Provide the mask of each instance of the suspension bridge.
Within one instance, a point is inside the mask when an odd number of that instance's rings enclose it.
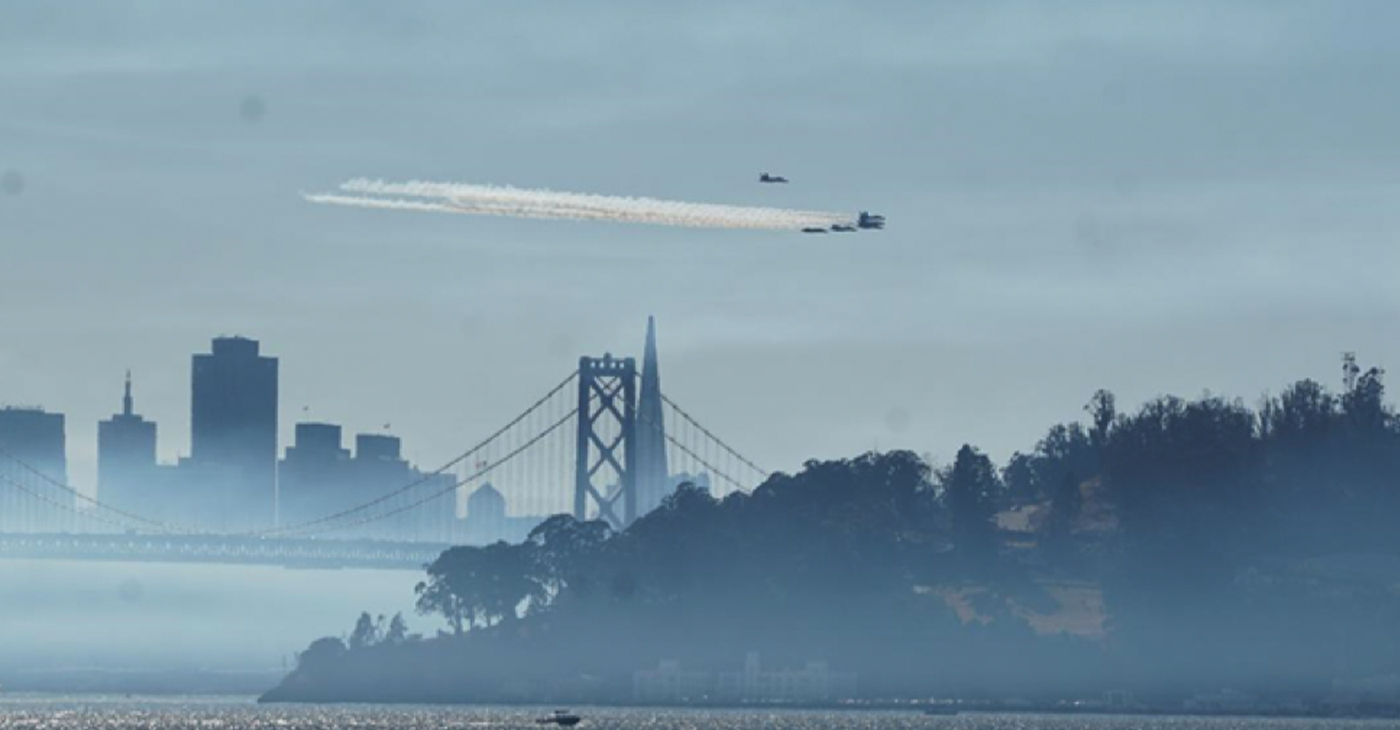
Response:
[[[576,369],[523,410],[437,468],[399,484],[386,484],[378,495],[346,507],[238,529],[216,528],[181,514],[149,514],[110,504],[42,471],[0,445],[0,559],[251,564],[320,569],[337,568],[419,569],[450,545],[466,542],[473,517],[467,497],[487,484],[513,508],[509,519],[532,523],[563,512],[582,520],[603,519],[618,531],[656,507],[682,480],[704,485],[717,497],[753,489],[769,475],[660,391],[651,332],[642,370],[632,357],[582,357]]]

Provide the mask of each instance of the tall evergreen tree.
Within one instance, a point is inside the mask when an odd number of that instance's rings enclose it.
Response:
[[[969,445],[964,445],[959,450],[952,465],[943,473],[942,486],[943,501],[950,518],[954,548],[969,566],[983,566],[995,554],[997,543],[994,519],[1000,486],[995,468],[988,457]]]

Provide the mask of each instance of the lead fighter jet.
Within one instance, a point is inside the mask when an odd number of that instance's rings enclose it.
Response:
[[[760,174],[759,182],[764,183],[787,183],[789,182],[787,178],[781,176],[771,175],[765,172]]]
[[[883,229],[885,225],[885,217],[882,215],[873,214],[863,211],[858,214],[857,227],[864,229]]]

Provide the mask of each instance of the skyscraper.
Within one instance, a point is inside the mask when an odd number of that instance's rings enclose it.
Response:
[[[192,363],[191,463],[202,472],[224,474],[217,489],[218,510],[231,510],[242,518],[235,521],[258,523],[270,522],[274,514],[277,454],[278,360],[259,354],[259,343],[255,340],[234,336],[213,339],[211,354],[195,354]]]
[[[327,511],[364,503],[400,491],[408,485],[415,485],[415,500],[423,495],[443,493],[444,497],[420,509],[409,509],[387,518],[376,520],[364,526],[362,536],[393,539],[416,539],[439,540],[450,536],[456,520],[456,496],[447,496],[456,481],[451,473],[422,473],[403,459],[400,438],[386,434],[361,434],[355,436],[355,454],[350,463],[351,471],[348,479],[336,496],[342,502],[322,504]],[[401,503],[391,503],[387,511],[402,507]]]
[[[342,428],[335,423],[296,423],[294,445],[287,448],[278,471],[278,497],[280,505],[279,514],[283,524],[296,524],[317,518],[343,506],[344,497],[334,492],[348,488],[350,452],[342,446]]]
[[[0,531],[47,531],[61,528],[59,520],[64,516],[43,501],[73,499],[64,489],[51,483],[66,485],[65,420],[62,414],[46,412],[38,408],[6,408],[0,409],[0,448],[20,463],[7,459],[0,461],[0,474],[6,481],[0,483]],[[31,468],[41,475],[29,472]]]
[[[661,390],[654,318],[649,316],[638,400],[635,437],[636,459],[635,487],[637,491],[637,513],[639,517],[656,508],[670,492],[672,486],[669,477],[664,419],[664,407]]]
[[[434,541],[450,541],[457,526],[457,499],[450,493],[457,481],[452,473],[423,473],[403,458],[400,438],[387,434],[356,434],[354,456],[342,444],[343,429],[340,425],[325,423],[298,423],[294,445],[288,448],[279,466],[278,487],[282,525],[304,524],[349,511],[354,513],[334,531],[335,536]],[[407,508],[405,504],[425,495],[443,493],[443,498],[420,508]],[[386,498],[409,489],[414,490],[397,501],[381,502]],[[359,509],[372,502],[380,507],[366,511]]]
[[[157,425],[134,413],[131,377],[128,370],[125,383],[122,412],[98,424],[98,499],[108,504],[132,510],[141,510],[144,496],[155,496],[148,491],[154,487],[152,479],[156,464]]]

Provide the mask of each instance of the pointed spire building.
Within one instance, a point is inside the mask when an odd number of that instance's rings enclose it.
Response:
[[[105,503],[129,509],[136,509],[142,506],[142,491],[150,488],[156,465],[157,428],[155,423],[147,420],[134,412],[131,373],[127,371],[124,386],[121,412],[98,424],[98,499]]]
[[[642,515],[656,508],[669,493],[671,488],[667,458],[667,440],[665,435],[664,408],[661,389],[654,317],[649,317],[639,392],[635,434],[636,464],[637,515]]]

